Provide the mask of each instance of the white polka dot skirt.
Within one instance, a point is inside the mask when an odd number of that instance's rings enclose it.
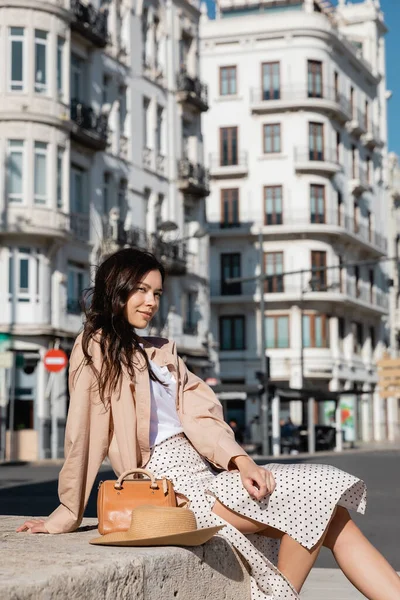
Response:
[[[218,524],[227,525],[218,533],[232,544],[246,561],[250,568],[252,600],[300,600],[298,594],[277,567],[277,561],[280,541],[258,534],[245,535],[211,512],[216,499],[235,512],[288,534],[306,548],[311,549],[318,541],[327,527],[336,505],[364,513],[366,504],[366,488],[362,481],[332,466],[309,464],[269,464],[264,466],[275,475],[276,488],[272,495],[260,501],[254,500],[243,487],[238,471],[216,473],[207,461],[203,459],[182,433],[163,442],[154,448],[146,468],[154,472],[157,477],[166,477],[172,481],[176,491],[190,499],[190,507],[196,515],[197,524],[200,528]]]

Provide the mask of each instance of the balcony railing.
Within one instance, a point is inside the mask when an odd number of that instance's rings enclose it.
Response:
[[[67,312],[70,314],[79,315],[83,312],[82,308],[81,301],[77,299],[70,299],[70,297],[67,301]]]
[[[96,46],[101,48],[106,46],[108,39],[108,10],[101,11],[97,10],[90,2],[86,4],[80,0],[71,0],[71,10],[74,16],[74,19],[71,24],[71,28],[85,38],[89,40]]]
[[[210,154],[209,161],[210,169],[214,170],[215,169],[247,169],[247,152],[245,151],[240,152],[236,150],[233,150],[225,154],[221,153]]]
[[[286,109],[287,105],[303,107],[317,105],[322,109],[339,112],[342,120],[347,122],[351,117],[351,113],[350,102],[342,92],[333,87],[327,86],[323,86],[322,91],[310,90],[300,84],[292,84],[294,85],[281,86],[274,89],[252,88],[250,93],[250,97],[253,111],[260,112],[269,111],[268,102],[274,110],[279,110],[279,105],[282,105],[282,110]]]
[[[108,119],[107,115],[96,113],[92,107],[76,99],[72,99],[70,108],[71,120],[75,126],[72,131],[72,136],[78,141],[96,150],[103,150],[107,147],[108,129]]]
[[[186,335],[197,335],[198,331],[198,324],[196,323],[184,323],[183,326],[183,333]]]
[[[134,227],[127,229],[124,228],[124,221],[121,219],[112,225],[108,224],[104,227],[104,236],[107,241],[111,239],[117,246],[122,247],[129,246],[147,250],[153,253],[162,263],[169,274],[174,275],[186,274],[188,255],[186,245],[183,240],[165,241],[156,233],[149,233],[140,228]]]
[[[203,112],[208,110],[208,89],[207,85],[202,83],[198,77],[190,77],[187,72],[184,70],[177,74],[177,85],[178,99],[184,102],[189,102],[195,105],[199,110]]]
[[[90,239],[90,222],[88,214],[71,212],[70,217],[70,225],[71,231],[75,237],[81,241],[89,243]]]
[[[294,232],[301,228],[310,232],[315,229],[322,233],[324,227],[335,229],[339,235],[341,229],[349,233],[375,247],[381,252],[385,253],[387,249],[386,237],[369,225],[365,218],[357,220],[354,215],[337,210],[326,209],[322,211],[292,210],[288,209],[278,213],[266,213],[263,218],[259,212],[247,212],[242,209],[236,219],[229,222],[222,221],[218,222],[219,214],[209,215],[208,227],[212,233],[224,229],[228,235],[230,229],[236,229],[243,232],[247,235],[253,226],[258,231],[260,226],[264,226],[266,233],[271,227],[271,235],[278,235],[279,228],[293,228]]]
[[[209,171],[202,165],[198,163],[192,163],[188,158],[184,158],[178,161],[178,186],[183,192],[203,196],[208,195],[210,191],[209,186]]]
[[[332,175],[338,172],[341,168],[338,157],[336,148],[326,148],[316,149],[300,147],[296,147],[294,150],[294,157],[295,167],[297,171],[316,172],[323,172]]]

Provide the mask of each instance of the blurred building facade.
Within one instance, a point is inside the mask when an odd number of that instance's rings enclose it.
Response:
[[[323,399],[324,391],[345,392],[353,399],[357,436],[365,440],[387,438],[399,416],[377,393],[376,360],[389,345],[389,303],[390,269],[387,262],[389,206],[387,191],[387,95],[385,71],[385,24],[378,0],[355,3],[339,1],[336,8],[327,0],[284,0],[280,2],[248,0],[218,0],[216,20],[202,19],[201,34],[202,69],[209,87],[210,109],[204,118],[207,157],[211,179],[211,193],[206,202],[210,232],[212,332],[219,341],[220,382],[230,385],[254,384],[260,363],[259,290],[254,280],[229,285],[224,281],[230,277],[253,277],[262,271],[269,277],[265,283],[267,353],[270,358],[271,382],[282,387],[305,388],[318,399]],[[246,402],[230,400],[230,414],[246,426],[260,410],[257,398]],[[297,424],[303,419],[300,402],[284,407]],[[331,409],[325,403],[319,404],[319,422],[331,423]]]
[[[16,366],[8,381],[14,400],[14,458],[41,458],[61,456],[68,399],[65,372],[55,377],[50,387],[42,358],[48,348],[59,345],[68,352],[82,326],[82,291],[91,284],[94,265],[105,255],[124,246],[149,248],[163,261],[169,276],[159,319],[149,333],[173,337],[190,368],[204,375],[209,365],[208,239],[204,228],[208,175],[203,163],[201,114],[207,110],[207,89],[199,79],[199,5],[198,1],[116,0],[39,0],[35,2],[11,0],[0,5],[0,40],[3,57],[0,82],[0,154],[4,167],[0,181],[0,334],[16,354]],[[51,428],[51,416],[56,414],[58,425]]]

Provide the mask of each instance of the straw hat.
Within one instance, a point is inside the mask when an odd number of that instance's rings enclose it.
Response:
[[[202,529],[197,529],[195,514],[189,508],[169,507],[162,507],[151,505],[141,505],[132,511],[131,525],[128,531],[112,533],[90,540],[91,544],[101,545],[124,546],[169,546],[173,545],[184,546],[197,546],[203,544],[225,526],[215,526]]]

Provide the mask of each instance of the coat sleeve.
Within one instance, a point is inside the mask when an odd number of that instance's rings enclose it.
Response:
[[[247,454],[235,440],[233,431],[224,420],[222,406],[212,389],[202,380],[187,369],[183,361],[179,357],[179,371],[183,381],[181,415],[182,423],[185,433],[198,452],[210,461],[226,470],[232,469],[231,459],[236,456]]]
[[[80,338],[77,339],[71,355],[69,381],[70,403],[67,421],[64,447],[65,461],[59,476],[58,491],[60,504],[44,523],[50,533],[65,533],[74,531],[79,527],[95,478],[108,450],[110,411],[105,409],[95,389],[95,377],[91,368],[82,362],[83,354]]]

